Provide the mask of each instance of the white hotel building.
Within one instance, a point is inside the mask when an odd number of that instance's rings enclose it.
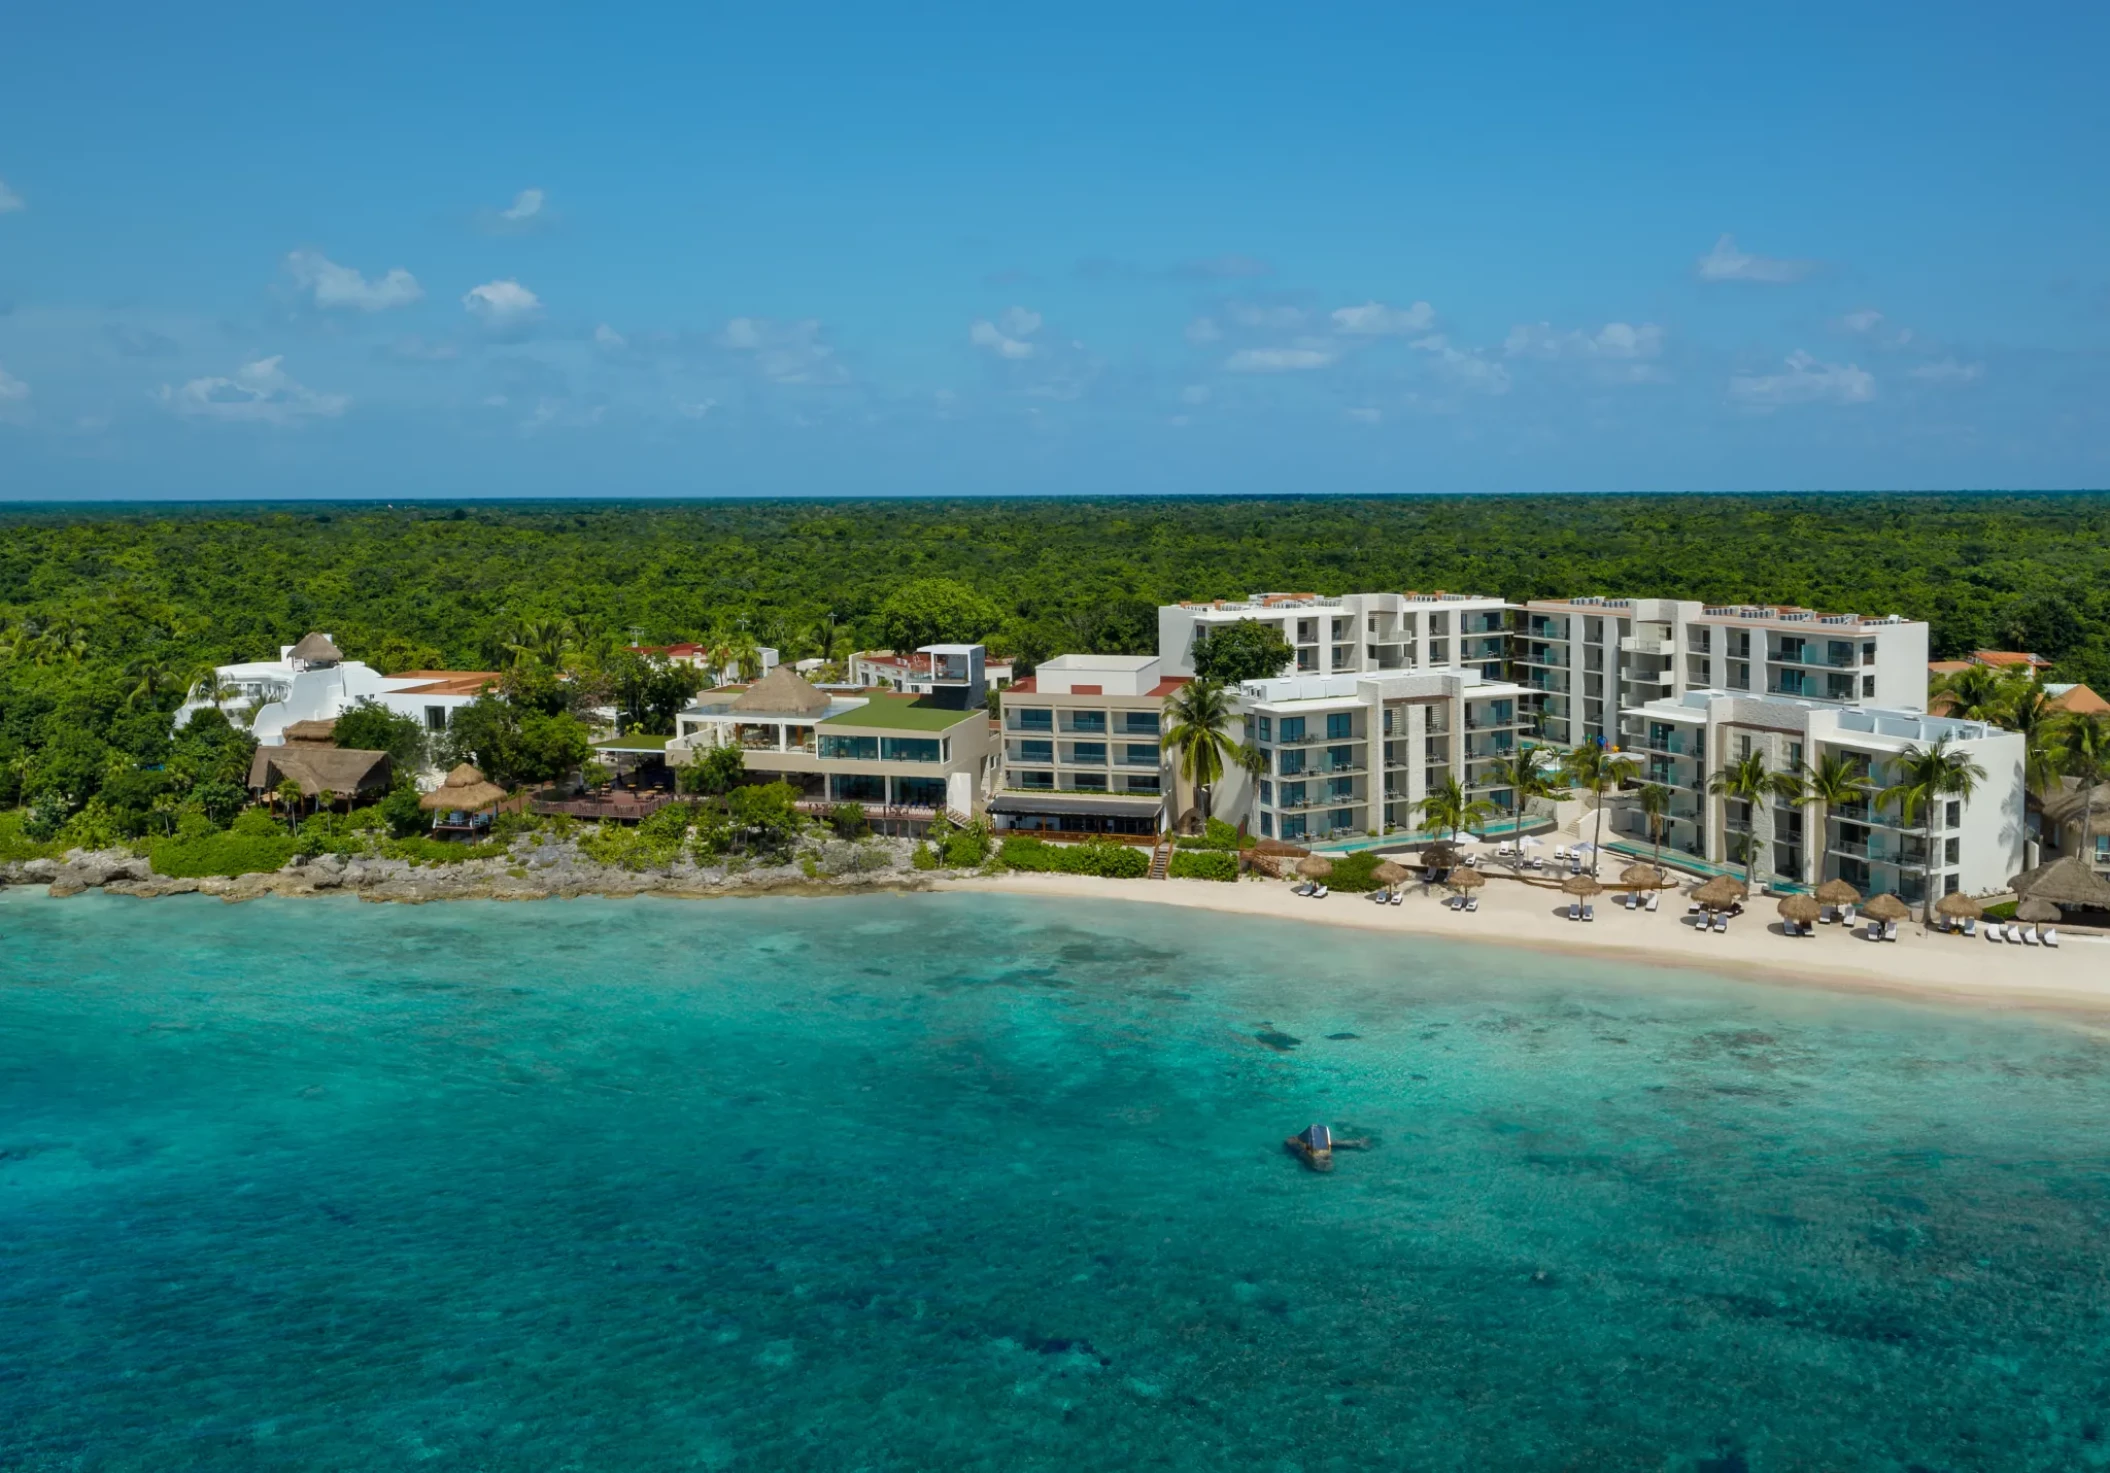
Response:
[[[1381,673],[1473,667],[1492,680],[1503,677],[1507,655],[1508,607],[1500,597],[1412,593],[1359,593],[1330,597],[1304,593],[1255,594],[1246,599],[1160,606],[1158,651],[1167,677],[1195,675],[1194,651],[1213,629],[1245,621],[1274,624],[1294,651],[1293,658],[1278,675],[1293,676]]]

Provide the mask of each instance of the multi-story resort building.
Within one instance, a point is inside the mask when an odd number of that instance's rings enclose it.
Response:
[[[678,715],[676,735],[665,748],[670,766],[685,766],[710,746],[735,745],[742,750],[746,771],[769,780],[781,779],[799,790],[802,810],[819,813],[838,803],[859,802],[879,832],[920,835],[941,814],[963,822],[981,809],[982,794],[995,775],[997,754],[986,709],[981,646],[926,646],[937,665],[934,694],[913,697],[890,692],[824,693],[784,666],[745,689],[725,688],[706,692]]]
[[[1255,594],[1244,600],[1176,604],[1159,608],[1159,655],[1167,676],[1194,676],[1196,648],[1216,629],[1246,620],[1276,625],[1295,654],[1278,675],[1330,675],[1399,672],[1463,667],[1476,668],[1493,680],[1503,676],[1507,654],[1508,606],[1498,597],[1411,593],[1357,593],[1331,597],[1302,593]]]
[[[1704,604],[1684,599],[1583,598],[1529,601],[1518,609],[1513,646],[1514,677],[1532,690],[1537,734],[1552,745],[1619,744],[1623,713],[1694,688],[1916,710],[1925,707],[1928,626],[1895,616],[1873,619],[1786,607]]]
[[[1163,702],[1190,677],[1165,677],[1159,657],[1069,654],[1042,662],[1033,675],[1014,682],[1001,696],[1001,788],[988,807],[996,828],[1067,833],[1156,834],[1177,814],[1167,812],[1167,799],[1177,802],[1172,773],[1160,748]]]
[[[174,714],[174,725],[181,729],[195,712],[215,705],[231,715],[246,716],[250,731],[264,747],[282,743],[287,729],[298,722],[329,722],[367,700],[420,722],[430,732],[444,732],[454,712],[500,681],[497,672],[420,670],[384,676],[361,661],[346,659],[329,634],[311,632],[296,644],[281,647],[278,660],[247,662],[215,667],[215,690],[201,682]]]
[[[1411,829],[1417,825],[1416,804],[1447,778],[1456,778],[1471,795],[1513,809],[1514,790],[1498,776],[1497,764],[1516,749],[1523,688],[1486,676],[1478,668],[1453,668],[1412,673],[1291,677],[1248,682],[1238,692],[1245,719],[1244,739],[1262,755],[1265,766],[1251,794],[1259,835],[1293,842]],[[1219,812],[1240,795],[1235,780],[1219,796]]]
[[[1906,821],[1896,805],[1877,804],[1873,793],[1895,782],[1899,757],[1942,740],[1983,768],[1985,776],[1970,796],[1941,799],[1932,805],[1933,883],[1937,893],[1998,891],[2025,865],[2024,737],[1984,722],[1926,715],[1924,711],[1697,688],[1627,712],[1623,743],[1640,765],[1636,778],[1672,790],[1663,843],[1668,856],[1688,855],[1722,867],[1741,867],[1747,844],[1753,849],[1754,873],[1806,886],[1841,877],[1865,893],[1890,892],[1912,901],[1921,898],[1927,808]],[[1869,797],[1836,811],[1774,800],[1756,806],[1709,795],[1709,775],[1756,752],[1775,773],[1817,766],[1829,755],[1852,761],[1869,786]],[[1636,806],[1621,805],[1609,821],[1631,849],[1653,847],[1646,820]]]
[[[854,686],[896,690],[909,694],[934,694],[936,690],[931,657],[920,652],[898,654],[891,650],[854,651],[846,663],[847,682]],[[1014,667],[1009,659],[985,659],[984,672],[990,687],[1000,690],[1010,686]]]

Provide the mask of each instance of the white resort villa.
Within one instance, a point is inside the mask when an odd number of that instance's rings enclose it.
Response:
[[[245,723],[262,746],[279,745],[294,722],[329,722],[365,701],[372,701],[399,715],[418,720],[428,732],[444,732],[454,712],[500,681],[497,672],[422,670],[384,676],[358,660],[347,660],[328,634],[311,632],[294,645],[282,646],[277,660],[236,663],[215,668],[216,691],[201,681],[174,715],[174,725],[182,728],[195,712],[214,706]]]

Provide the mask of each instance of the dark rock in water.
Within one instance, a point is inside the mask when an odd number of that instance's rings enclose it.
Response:
[[[1294,1036],[1270,1029],[1258,1032],[1254,1036],[1257,1041],[1274,1051],[1286,1052],[1298,1046],[1302,1040]]]
[[[1342,1041],[1359,1039],[1361,1035],[1353,1032],[1338,1032],[1326,1035],[1328,1040],[1335,1041]]]

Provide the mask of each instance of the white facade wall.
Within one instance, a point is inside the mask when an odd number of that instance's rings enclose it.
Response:
[[[1330,597],[1305,594],[1255,594],[1244,600],[1162,606],[1159,610],[1159,653],[1166,676],[1193,676],[1195,645],[1210,629],[1248,620],[1274,624],[1296,652],[1282,676],[1387,673],[1462,667],[1476,669],[1490,678],[1501,677],[1507,654],[1508,607],[1500,598],[1439,593],[1356,593]]]
[[[239,688],[243,694],[219,704],[232,715],[254,710],[249,728],[261,745],[279,744],[287,727],[301,720],[333,720],[369,699],[398,715],[411,717],[433,733],[447,728],[454,711],[476,699],[476,694],[437,693],[421,689],[434,683],[434,677],[385,677],[358,660],[312,667],[288,658],[270,662],[253,662],[217,667],[221,683]],[[212,703],[194,696],[176,711],[173,722],[179,730],[193,714]]]

